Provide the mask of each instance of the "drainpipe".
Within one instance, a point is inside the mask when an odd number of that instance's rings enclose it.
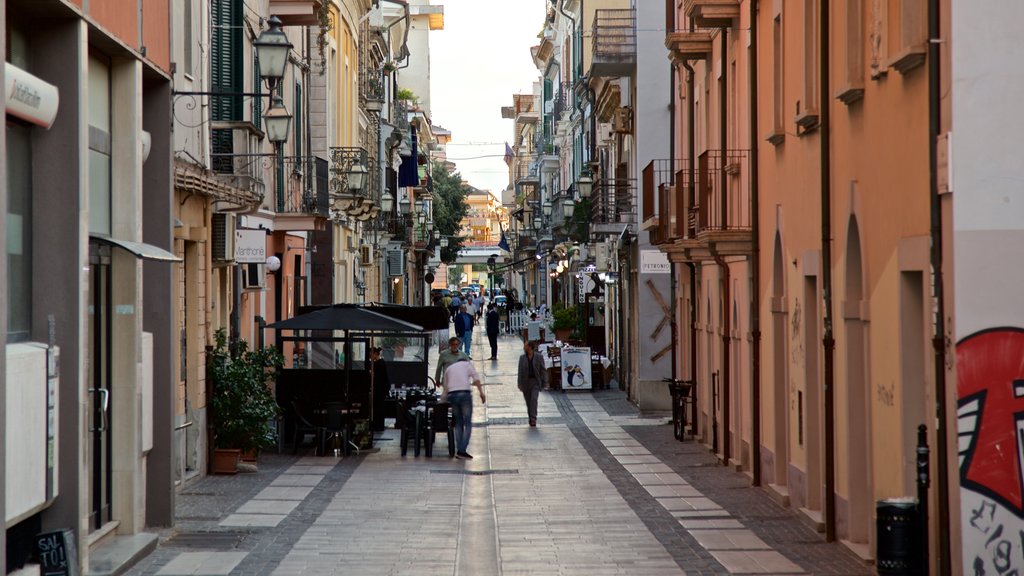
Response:
[[[935,327],[933,339],[935,377],[936,381],[936,470],[935,476],[937,493],[937,546],[939,553],[937,559],[936,574],[947,576],[951,573],[950,544],[949,530],[942,529],[949,525],[949,497],[947,451],[946,377],[945,302],[944,296],[942,206],[938,186],[937,140],[941,129],[941,90],[940,43],[939,0],[928,0],[928,31],[929,35],[928,60],[929,88],[929,150],[931,242],[931,265],[934,277],[932,282],[936,304]]]
[[[691,365],[690,374],[691,380],[692,412],[691,425],[695,435],[698,428],[698,417],[699,413],[698,402],[697,367],[697,287],[697,265],[692,262],[687,262],[690,272],[691,315],[690,320],[690,359]],[[694,85],[696,73],[688,61],[684,61],[683,66],[687,73],[687,101],[688,119],[687,123],[688,185],[688,207],[694,206],[695,200],[695,187],[694,182],[695,166],[695,119],[696,113],[694,101],[695,91]],[[691,18],[690,29],[694,29]],[[684,218],[689,216],[684,214]]]
[[[820,106],[821,189],[822,265],[822,283],[824,331],[823,336],[824,360],[824,441],[825,445],[824,478],[825,501],[824,506],[826,541],[831,542],[836,539],[835,503],[834,498],[835,475],[834,452],[835,435],[834,410],[834,358],[835,342],[833,333],[832,302],[831,207],[830,92],[830,63],[829,2],[821,2],[820,7]]]
[[[723,336],[722,369],[721,388],[723,435],[723,465],[729,466],[731,449],[730,424],[730,415],[731,321],[732,308],[730,298],[731,279],[729,266],[719,254],[715,253],[714,259],[721,269],[723,277],[722,300]],[[727,106],[728,78],[728,59],[727,28],[721,30],[721,88],[719,96],[720,115],[721,177],[720,191],[721,195],[720,205],[721,225],[724,229],[727,223],[728,207],[727,179],[725,175],[728,145],[727,130],[728,110]]]
[[[679,341],[677,316],[678,310],[676,293],[678,284],[677,272],[675,263],[670,263],[670,287],[671,301],[670,305],[671,315],[670,321],[671,337],[671,378],[679,378]],[[673,170],[675,166],[676,146],[675,142],[676,134],[676,91],[677,73],[675,65],[670,64],[669,108],[670,116],[670,124],[669,153],[670,165]],[[667,22],[667,33],[674,33],[674,17]]]
[[[759,228],[758,146],[758,69],[757,0],[750,0],[749,5],[750,46],[748,63],[750,94],[750,146],[749,155],[750,169],[749,173],[750,183],[752,227],[751,276],[751,343],[752,443],[751,468],[753,486],[761,486],[761,441],[760,418],[761,403],[760,346],[761,342],[760,321],[760,261]]]

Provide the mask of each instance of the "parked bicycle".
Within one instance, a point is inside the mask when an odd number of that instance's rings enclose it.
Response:
[[[670,393],[672,398],[672,411],[673,433],[675,438],[680,441],[684,440],[686,427],[687,423],[686,418],[686,405],[692,402],[691,396],[691,392],[693,381],[673,378],[662,378],[668,384]]]

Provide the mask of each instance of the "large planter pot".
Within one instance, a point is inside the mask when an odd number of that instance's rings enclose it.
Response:
[[[241,455],[241,450],[237,449],[215,449],[212,460],[211,466],[213,474],[236,474],[238,465]]]
[[[554,331],[556,339],[565,343],[569,338],[572,332],[572,328],[566,328],[564,329],[555,329]]]
[[[240,459],[243,462],[247,462],[254,463],[258,461],[259,451],[256,449],[251,449],[246,451],[241,452]]]

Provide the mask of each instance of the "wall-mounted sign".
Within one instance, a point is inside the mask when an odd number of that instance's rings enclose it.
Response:
[[[640,250],[640,274],[669,274],[671,271],[671,265],[666,254],[658,250]]]
[[[570,347],[563,347],[561,352],[562,374],[562,389],[592,389],[592,378],[591,349],[587,347],[574,348]]]
[[[5,63],[5,78],[6,112],[11,115],[48,129],[52,126],[58,110],[59,102],[59,93],[56,87],[9,63]]]
[[[246,264],[250,263],[263,264],[267,261],[266,246],[266,231],[259,229],[255,230],[247,229],[235,229],[235,253],[234,258],[236,262]]]

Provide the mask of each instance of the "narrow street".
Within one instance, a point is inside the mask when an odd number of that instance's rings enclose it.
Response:
[[[266,454],[261,460],[258,473],[207,477],[186,486],[178,495],[176,528],[161,535],[160,547],[129,573],[138,575],[291,574],[466,574],[609,575],[736,574],[872,574],[840,544],[827,544],[800,521],[794,511],[777,506],[764,491],[750,487],[745,476],[716,465],[704,446],[674,441],[665,415],[643,418],[618,390],[566,393],[541,393],[538,428],[528,428],[524,403],[514,383],[520,349],[517,338],[502,337],[498,362],[474,361],[484,377],[487,405],[475,404],[471,461],[449,460],[443,435],[433,458],[400,456],[397,430],[388,430],[377,441],[378,452],[343,458]],[[487,357],[486,339],[477,333],[473,358]]]

